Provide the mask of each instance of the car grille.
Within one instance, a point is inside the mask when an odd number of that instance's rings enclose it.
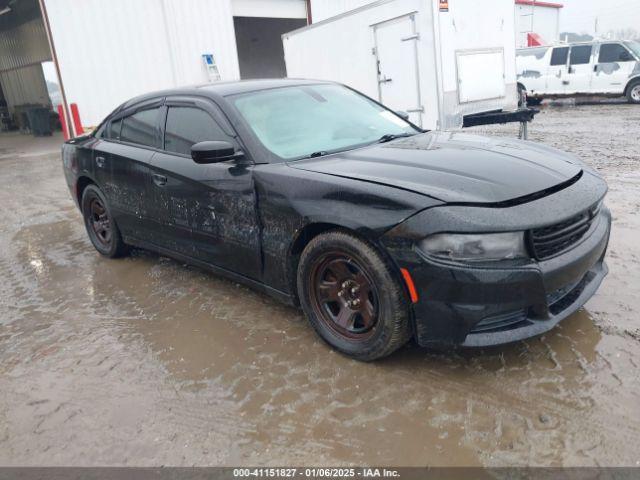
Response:
[[[484,333],[508,330],[520,327],[531,323],[527,321],[527,313],[525,309],[520,309],[485,318],[475,325],[473,329],[470,333]]]
[[[577,282],[557,290],[546,296],[550,312],[554,315],[558,314],[574,303],[582,293],[589,282],[589,274],[586,274],[581,280]]]
[[[600,205],[594,207],[564,221],[548,226],[531,230],[529,236],[531,245],[535,258],[539,260],[550,258],[569,249],[583,237],[590,228],[594,220],[599,213]]]

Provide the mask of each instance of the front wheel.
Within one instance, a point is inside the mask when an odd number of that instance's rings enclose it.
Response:
[[[81,203],[85,226],[89,237],[95,249],[101,254],[110,258],[120,257],[128,252],[128,247],[123,241],[119,230],[112,216],[105,197],[98,187],[94,185],[88,185],[83,192]]]
[[[332,231],[315,237],[302,252],[297,275],[297,288],[303,310],[313,327],[324,340],[339,351],[358,360],[369,361],[389,355],[407,342],[410,337],[410,317],[408,301],[402,285],[389,264],[375,248],[352,234],[341,231]]]
[[[627,99],[629,103],[633,103],[636,104],[640,103],[640,81],[638,81],[629,86],[629,87],[627,91]]]

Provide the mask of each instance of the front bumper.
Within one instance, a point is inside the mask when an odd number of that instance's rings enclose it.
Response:
[[[542,334],[576,311],[595,293],[608,271],[604,258],[608,243],[611,225],[611,214],[606,208],[602,208],[587,234],[570,249],[552,258],[541,261],[512,262],[509,266],[486,264],[482,266],[443,261],[424,255],[413,245],[408,249],[408,240],[399,231],[391,232],[384,240],[395,261],[410,272],[418,293],[418,301],[412,305],[413,310],[415,337],[421,346],[459,345],[473,347],[503,344]]]

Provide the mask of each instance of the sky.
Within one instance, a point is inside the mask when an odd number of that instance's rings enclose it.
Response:
[[[560,32],[569,32],[595,34],[595,19],[598,18],[598,33],[603,34],[611,30],[616,30],[628,28],[634,28],[640,32],[640,0],[556,0],[565,5],[560,14]]]

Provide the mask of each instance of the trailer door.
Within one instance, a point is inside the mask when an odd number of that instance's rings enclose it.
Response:
[[[418,35],[415,25],[415,14],[411,14],[373,25],[375,46],[374,51],[377,63],[378,87],[379,101],[388,107],[395,110],[401,110],[409,113],[411,121],[421,126],[423,108],[421,104],[418,63],[417,46]]]

